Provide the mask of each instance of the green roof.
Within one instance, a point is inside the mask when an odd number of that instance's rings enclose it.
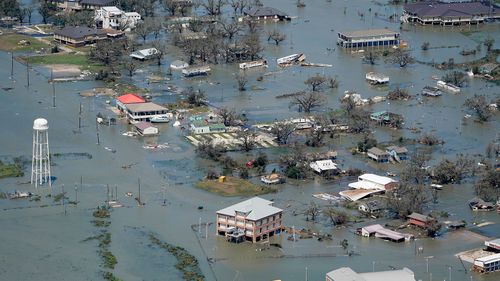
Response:
[[[224,124],[220,123],[216,123],[214,124],[210,124],[209,127],[210,130],[225,130],[226,128],[226,126]]]

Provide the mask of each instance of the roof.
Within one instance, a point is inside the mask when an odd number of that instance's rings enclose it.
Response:
[[[341,32],[339,33],[347,37],[372,37],[376,36],[393,35],[398,34],[400,33],[387,29],[370,29],[366,30],[360,30],[348,32]]]
[[[367,152],[372,154],[380,156],[389,154],[387,152],[380,149],[376,147],[373,147],[369,149],[368,148]]]
[[[352,201],[356,201],[361,199],[372,194],[381,192],[383,190],[377,189],[353,189],[349,190],[345,190],[338,193],[345,198]]]
[[[386,148],[386,151],[395,151],[397,153],[408,153],[408,150],[404,147],[392,146],[390,146]]]
[[[398,182],[397,181],[391,178],[383,176],[381,176],[373,174],[364,174],[357,177],[361,180],[365,181],[369,181],[384,185],[394,182]]]
[[[370,116],[375,117],[383,116],[384,115],[388,114],[388,112],[386,111],[378,111],[380,112],[375,112],[371,114],[370,115]]]
[[[285,13],[275,8],[269,7],[254,7],[245,11],[244,10],[244,14],[254,17],[274,16],[276,15],[282,17],[287,17],[289,16]]]
[[[218,211],[217,210],[217,214],[225,215],[230,216],[235,216],[235,212],[240,212],[247,213],[246,219],[254,221],[258,220],[283,211],[282,209],[272,206],[273,202],[259,197],[254,197],[244,201],[225,208]]]
[[[405,268],[398,270],[385,271],[364,273],[358,273],[348,267],[343,267],[336,270],[331,271],[326,274],[326,276],[333,280],[338,281],[385,281],[389,280],[408,281],[415,281],[414,277],[414,273],[409,269],[405,267]]]
[[[210,130],[225,129],[226,129],[226,126],[224,124],[220,123],[212,123],[208,125]]]
[[[155,48],[146,48],[148,49],[144,49],[136,51],[130,54],[130,57],[141,59],[149,58],[159,53],[159,51]]]
[[[120,14],[124,12],[115,6],[104,6],[106,7],[102,7],[102,9],[108,12],[112,13],[116,13]]]
[[[142,103],[146,102],[145,101],[145,100],[134,94],[128,93],[115,98],[123,104]]]
[[[433,221],[434,219],[434,218],[427,216],[414,212],[408,216],[408,218],[413,219],[420,221],[426,222]]]
[[[496,253],[496,254],[486,256],[475,259],[475,262],[488,263],[494,261],[500,260],[500,253]]]
[[[378,238],[382,238],[389,239],[397,241],[400,240],[405,239],[405,235],[401,233],[385,228],[381,228],[375,231],[375,236]],[[392,280],[399,280],[397,279],[389,279]]]
[[[369,225],[361,228],[364,230],[368,232],[369,233],[373,233],[377,231],[377,230],[384,229],[382,228],[384,227],[379,224],[375,224],[373,225]]]
[[[500,238],[498,238],[493,240],[487,241],[485,241],[485,246],[493,248],[500,250]]]
[[[133,112],[155,111],[163,111],[168,110],[164,107],[151,102],[146,102],[142,103],[139,103],[127,104],[126,108]]]
[[[139,122],[133,125],[136,127],[136,128],[142,131],[150,127],[155,127],[149,122],[141,121],[143,122]]]
[[[429,2],[424,2],[408,4],[404,5],[404,10],[412,14],[422,17],[444,17],[467,16],[485,14],[485,15],[490,13],[490,7],[482,3],[478,2],[459,2],[443,3],[435,2],[427,1]],[[498,12],[498,9],[492,8],[492,13]]]
[[[113,4],[114,0],[81,0],[80,3],[81,4],[99,6],[111,6],[109,5]]]
[[[337,165],[331,160],[330,159],[326,160],[322,160],[316,161],[310,163],[310,167],[316,171],[317,172],[332,170],[336,170],[337,169]]]
[[[97,28],[92,28],[80,26],[65,26],[64,28],[57,30],[55,30],[53,34],[65,37],[77,39],[87,37],[85,36],[100,35],[105,34],[105,32],[101,30],[95,29]]]

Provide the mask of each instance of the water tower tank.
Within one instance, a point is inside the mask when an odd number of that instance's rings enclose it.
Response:
[[[40,131],[43,130],[48,130],[48,121],[46,119],[42,118],[37,118],[39,119],[35,119],[34,122],[33,129],[36,130]]]

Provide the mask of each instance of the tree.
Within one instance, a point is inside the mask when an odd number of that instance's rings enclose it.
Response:
[[[377,60],[378,60],[378,56],[372,52],[369,52],[369,54],[363,58],[363,62],[368,64],[375,65]]]
[[[247,79],[245,74],[241,74],[239,73],[235,75],[236,80],[238,85],[238,90],[241,91],[245,91],[246,89],[246,84],[248,83],[248,79]]]
[[[236,117],[236,113],[234,109],[229,109],[226,107],[222,107],[216,111],[216,114],[222,119],[225,126],[230,126],[234,125],[237,118]]]
[[[330,77],[327,79],[328,87],[332,89],[337,88],[338,88],[339,84],[339,82],[337,76],[333,77]]]
[[[491,111],[485,95],[480,95],[476,94],[472,97],[466,99],[464,104],[463,106],[470,110],[474,112],[480,122],[485,122],[489,120],[492,116],[492,111]]]
[[[371,137],[371,135],[367,133],[363,134],[363,139],[357,143],[357,150],[361,152],[365,152],[369,149],[373,147],[377,146],[377,140]]]
[[[106,40],[99,40],[91,50],[89,56],[91,59],[101,63],[108,67],[110,67],[113,72],[114,68],[122,57],[123,51],[123,47],[115,43],[117,42],[113,42]]]
[[[355,109],[350,112],[348,121],[347,122],[349,128],[349,132],[354,133],[363,133],[369,130],[370,126],[369,120],[369,115],[366,111],[362,110],[357,110]]]
[[[256,140],[257,134],[247,129],[248,130],[243,130],[238,132],[237,137],[240,140],[239,147],[246,152],[248,152],[254,148],[256,144]]]
[[[255,32],[244,37],[242,42],[245,47],[246,51],[250,57],[251,60],[254,60],[259,57],[259,53],[263,50],[263,48],[260,44],[259,33]]]
[[[414,62],[415,60],[407,50],[402,49],[398,48],[388,57],[387,62],[392,63],[399,64],[400,67],[404,67]]]
[[[33,9],[31,6],[29,6],[25,8],[24,11],[28,20],[28,23],[31,24]]]
[[[241,31],[241,27],[237,20],[234,19],[228,22],[221,20],[219,22],[222,27],[223,31],[223,35],[229,39],[230,40],[232,40],[235,35],[240,31]]]
[[[423,185],[429,173],[424,169],[426,163],[431,157],[426,153],[417,151],[411,155],[409,159],[405,164],[401,172],[400,177],[401,180],[410,184]]]
[[[131,77],[133,76],[135,72],[138,67],[137,63],[132,59],[127,59],[123,64],[124,69],[128,71],[128,76]]]
[[[474,174],[475,170],[475,164],[473,159],[466,155],[458,155],[454,162],[447,159],[442,160],[433,170],[433,179],[440,184],[455,183],[459,183],[463,178]]]
[[[387,99],[392,100],[409,100],[411,97],[411,95],[409,94],[407,89],[400,88],[398,85],[396,88],[388,93],[387,98]]]
[[[304,213],[306,217],[306,220],[309,221],[309,217],[310,217],[312,221],[316,221],[316,219],[320,212],[320,209],[318,205],[313,201],[311,201],[308,207]]]
[[[226,2],[223,0],[205,0],[200,3],[203,8],[207,11],[208,15],[212,15],[216,16],[221,14],[222,7],[224,6]]]
[[[323,212],[330,220],[333,225],[341,225],[347,222],[348,217],[346,213],[342,211],[336,210],[334,208],[330,207],[326,207],[323,211]]]
[[[424,42],[421,46],[421,50],[426,51],[429,49],[430,43],[428,42]]]
[[[188,87],[187,89],[183,91],[183,95],[187,95],[187,99],[186,99],[189,105],[192,105],[196,107],[202,106],[206,104],[206,95],[204,91],[200,89],[196,90],[195,91],[193,87]]]
[[[495,41],[491,36],[488,36],[484,41],[483,43],[486,48],[487,48],[487,52],[490,52],[491,51]]]
[[[162,59],[163,59],[167,52],[167,47],[165,41],[161,40],[156,40],[153,42],[153,46],[157,51],[154,57],[157,61],[157,65],[160,66],[161,64]]]
[[[162,0],[161,3],[163,7],[171,16],[175,16],[176,13],[180,6],[180,2],[177,0]]]
[[[275,136],[278,144],[287,144],[289,137],[291,136],[295,129],[295,125],[291,123],[287,122],[277,122],[272,125],[271,130],[271,134]]]
[[[489,202],[493,202],[500,198],[500,171],[492,168],[488,168],[485,172],[481,179],[476,182],[474,186],[476,194],[482,199]]]
[[[48,20],[53,14],[55,9],[55,5],[52,4],[47,1],[43,1],[38,9],[38,11],[41,17],[44,24],[47,24]]]
[[[305,80],[304,83],[305,84],[311,87],[313,92],[319,90],[320,87],[326,82],[327,82],[327,78],[326,77],[319,74],[314,75],[316,76],[312,76]]]
[[[220,160],[219,159],[226,150],[225,149],[222,145],[216,145],[212,143],[205,141],[201,142],[200,142],[196,148],[196,151],[197,155],[203,158],[211,159],[216,161]]]
[[[143,43],[147,42],[146,41],[147,36],[151,33],[152,30],[150,24],[151,20],[147,19],[143,20],[145,21],[140,22],[136,25],[135,32],[135,33],[143,39]]]
[[[4,16],[17,17],[20,15],[21,11],[19,3],[19,1],[13,0],[4,0],[0,1],[0,16]]]
[[[438,138],[430,133],[424,133],[419,137],[418,142],[421,144],[431,146],[443,143],[443,141],[438,139]]]
[[[444,77],[442,78],[444,82],[450,83],[455,85],[459,87],[462,87],[466,81],[466,77],[464,73],[460,71],[452,71],[447,73],[446,73]]]
[[[326,103],[326,97],[322,94],[315,92],[311,92],[303,95],[297,96],[295,96],[291,102],[291,106],[297,105],[299,109],[299,111],[303,111],[302,110],[306,113],[308,113],[313,109],[317,107],[321,106]]]
[[[274,41],[276,46],[278,46],[280,42],[284,41],[286,39],[286,35],[282,33],[275,29],[275,30],[269,32],[268,35],[268,41],[272,40]]]
[[[405,218],[410,214],[414,212],[421,213],[426,205],[430,202],[429,188],[427,188],[421,185],[410,184],[402,180],[396,188],[386,192],[387,197],[386,198],[388,207],[397,213],[400,218]]]

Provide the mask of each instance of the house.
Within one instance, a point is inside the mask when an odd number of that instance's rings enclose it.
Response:
[[[128,118],[130,122],[145,121],[150,121],[152,117],[166,116],[168,110],[164,107],[151,102],[144,102],[142,103],[133,103],[125,105],[126,109],[126,113]]]
[[[223,123],[211,122],[207,121],[209,120],[195,120],[190,123],[191,130],[194,134],[198,134],[217,133],[222,133],[226,131],[226,127]]]
[[[373,147],[367,150],[367,156],[377,162],[382,163],[388,162],[389,160],[390,155],[387,152],[380,149],[376,147]]]
[[[479,73],[482,74],[491,74],[497,69],[499,65],[495,63],[487,63],[480,66],[479,67]]]
[[[394,146],[390,146],[386,148],[386,152],[396,161],[398,162],[409,159],[408,158],[408,150],[404,147]]]
[[[425,228],[429,227],[430,225],[436,222],[436,221],[434,218],[417,213],[414,212],[408,216],[409,222],[409,224]]]
[[[84,46],[84,45],[96,43],[97,41],[107,39],[108,37],[106,31],[99,29],[86,27],[74,26],[67,26],[63,28],[54,31],[54,40],[64,44],[76,47]]]
[[[364,174],[359,176],[357,182],[351,183],[347,186],[351,189],[339,192],[340,195],[345,198],[352,201],[356,201],[373,194],[378,193],[383,193],[388,190],[391,190],[396,187],[397,181],[390,178],[376,175],[372,174]]]
[[[142,60],[142,61],[154,58],[154,57],[160,53],[156,48],[146,48],[148,49],[144,49],[136,51],[130,54],[129,56],[135,59]]]
[[[474,211],[493,211],[495,208],[495,204],[490,202],[487,202],[483,200],[480,198],[472,198],[468,203],[470,208]]]
[[[255,7],[246,10],[242,13],[246,16],[253,20],[291,20],[291,17],[287,14],[277,9],[270,7]]]
[[[159,133],[159,129],[148,122],[141,121],[133,125],[138,133],[143,136],[147,136],[156,135]]]
[[[423,1],[404,5],[403,10],[403,14],[401,17],[401,22],[412,22],[424,25],[434,25],[449,26],[465,24],[479,24],[489,20],[500,19],[500,8],[486,4],[489,2],[470,1],[472,2],[460,2],[448,1],[444,2],[434,1]]]
[[[259,197],[255,197],[220,210],[215,213],[217,218],[216,233],[219,235],[224,236],[229,240],[240,242],[243,240],[251,241],[254,243],[280,233],[282,226],[282,218],[283,210],[273,206],[273,202]]]
[[[337,46],[338,45],[344,48],[352,48],[375,47],[381,47],[395,46],[400,44],[400,34],[396,32],[386,29],[371,29],[367,30],[361,30],[349,32],[338,32]]]
[[[121,10],[115,6],[107,6],[96,10],[95,19],[97,28],[108,28],[126,30],[128,31],[134,28],[141,19],[141,15],[136,12],[125,12]]]
[[[410,269],[406,268],[395,270],[373,272],[363,273],[358,273],[348,267],[344,267],[331,271],[326,274],[326,281],[378,281],[382,280],[401,281],[415,281],[414,273]]]
[[[115,5],[117,2],[117,0],[51,0],[50,2],[55,5],[60,9],[73,11],[88,10],[97,10],[102,7]]]
[[[474,261],[473,269],[478,272],[485,273],[491,272],[500,271],[500,253],[495,253],[497,254],[494,254],[482,257],[476,258]]]
[[[337,165],[330,159],[326,159],[328,160],[321,160],[315,161],[310,163],[310,166],[316,173],[321,174],[331,171],[334,171],[338,169]]]
[[[336,159],[338,155],[337,151],[333,150],[330,150],[325,152],[311,153],[307,153],[305,154],[305,158],[309,161],[327,160],[328,159],[332,160]]]
[[[356,234],[360,235],[364,237],[370,237],[375,236],[375,237],[394,242],[399,242],[408,241],[414,238],[414,236],[410,234],[405,234],[394,231],[383,227],[379,224],[373,224],[375,225],[370,225],[359,228],[356,230]]]
[[[484,243],[486,247],[486,250],[489,251],[500,253],[500,238],[498,238],[493,240],[487,241],[484,242]]]
[[[116,98],[116,108],[122,112],[126,112],[126,105],[131,104],[141,103],[145,103],[146,101],[142,98],[134,94],[128,93],[125,94],[120,96]]]
[[[363,213],[374,216],[375,214],[375,216],[379,214],[385,209],[380,202],[376,201],[367,201],[369,202],[365,202],[358,205],[358,210]]]
[[[390,79],[389,76],[379,73],[371,72],[367,72],[369,73],[366,73],[365,77],[368,82],[373,85],[384,84],[390,83],[389,82]]]

